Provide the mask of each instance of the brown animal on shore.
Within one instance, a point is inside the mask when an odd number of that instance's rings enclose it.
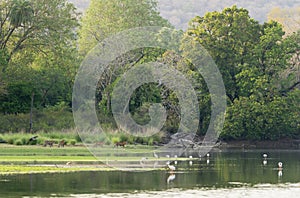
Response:
[[[96,142],[94,145],[94,147],[99,147],[97,146],[103,147],[104,143],[105,142]]]
[[[61,140],[58,145],[58,147],[64,147],[66,144],[65,140]]]
[[[54,141],[49,140],[45,140],[43,145],[45,148],[48,144],[50,146],[48,147],[52,147],[54,143]]]
[[[124,148],[127,143],[128,142],[116,142],[114,146],[115,147],[116,146],[117,147],[122,146]]]

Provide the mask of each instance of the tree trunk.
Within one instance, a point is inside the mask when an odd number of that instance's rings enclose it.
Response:
[[[107,91],[107,105],[106,103],[107,107],[107,109],[108,115],[110,112],[110,99],[111,101],[110,97],[110,93],[111,92]]]
[[[34,93],[33,91],[31,97],[31,101],[30,116],[29,131],[29,133],[32,133],[33,122],[32,121],[33,108],[34,98]]]

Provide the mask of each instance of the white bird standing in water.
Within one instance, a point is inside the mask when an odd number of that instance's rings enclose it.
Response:
[[[154,152],[153,151],[153,156],[156,158],[158,158],[158,155]]]
[[[282,170],[283,164],[282,162],[278,162],[278,177],[281,178],[283,174]]]
[[[266,159],[268,156],[265,152],[263,155],[263,159],[264,157]]]
[[[170,171],[175,171],[176,169],[176,167],[172,165],[171,166],[169,161],[168,160],[167,165]]]
[[[145,160],[146,162],[148,158],[147,157],[143,157],[142,159],[141,157],[140,164],[143,168],[145,164]]]
[[[175,165],[177,165],[177,157],[179,156],[175,155],[174,156],[175,160],[176,159],[174,162]]]
[[[263,164],[264,166],[267,165],[267,158],[268,156],[265,152],[263,155],[264,161],[263,159]]]
[[[206,155],[209,159],[210,155],[208,152]]]

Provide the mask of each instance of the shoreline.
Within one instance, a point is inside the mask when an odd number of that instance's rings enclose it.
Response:
[[[223,150],[224,149],[287,149],[300,150],[300,140],[296,139],[283,139],[281,140],[272,141],[270,140],[244,140],[239,140],[223,141],[219,141],[216,146],[213,147],[216,148]]]

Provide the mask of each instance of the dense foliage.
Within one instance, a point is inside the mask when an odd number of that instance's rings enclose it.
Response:
[[[9,0],[0,2],[0,127],[0,133],[28,131],[30,116],[33,120],[33,131],[46,131],[73,128],[71,105],[72,88],[76,71],[83,57],[100,41],[117,32],[135,27],[154,25],[171,27],[170,23],[159,15],[156,0],[141,0],[127,1],[115,0],[91,1],[86,13],[80,18],[74,6],[65,0],[42,1],[28,0]],[[281,24],[272,21],[261,24],[249,16],[248,10],[234,6],[220,11],[209,12],[202,16],[192,18],[186,32],[174,31],[174,35],[182,35],[180,49],[183,54],[189,54],[192,46],[186,44],[185,39],[191,37],[208,51],[222,74],[225,85],[228,104],[224,129],[221,133],[221,139],[232,139],[274,140],[286,137],[291,138],[300,138],[300,110],[299,71],[300,33],[296,32],[286,35]],[[141,63],[156,61],[172,65],[197,85],[195,89],[199,100],[200,117],[198,134],[204,135],[210,121],[211,105],[211,96],[205,83],[191,63],[172,51],[148,48],[134,50],[123,55],[111,63],[99,81],[96,96],[96,103],[99,119],[103,126],[114,130],[115,125],[110,106],[113,87],[127,70]],[[167,110],[168,117],[163,129],[171,133],[176,132],[180,118],[180,109],[177,97],[173,90],[158,83],[149,83],[140,87],[132,94],[129,106],[133,119],[140,124],[146,124],[150,118],[148,114],[151,103],[162,103]],[[135,138],[123,136],[116,139],[131,141]],[[165,42],[163,32],[160,36],[160,41]],[[149,137],[146,141],[151,144],[154,140]],[[31,111],[33,116],[28,115]]]

